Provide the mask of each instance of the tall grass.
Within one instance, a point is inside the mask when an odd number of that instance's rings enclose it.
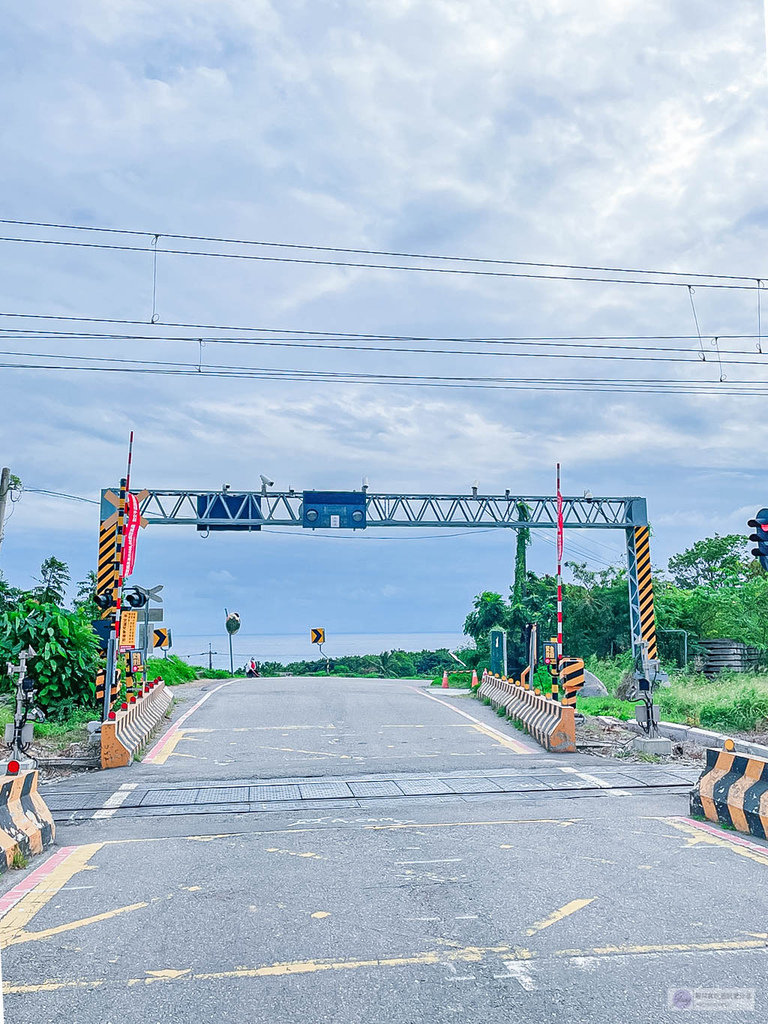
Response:
[[[723,673],[711,681],[701,674],[677,673],[670,676],[670,686],[658,689],[654,695],[663,720],[722,731],[746,732],[768,728],[768,674],[731,673]],[[588,715],[610,715],[623,719],[634,718],[633,703],[615,699],[615,689],[626,667],[621,663],[588,659],[587,668],[595,673],[605,684],[609,691],[609,697],[581,698],[577,699],[577,708]]]

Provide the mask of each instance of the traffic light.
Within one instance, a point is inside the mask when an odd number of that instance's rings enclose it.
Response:
[[[105,611],[112,606],[112,591],[105,591],[95,595],[94,599],[95,603],[100,610]]]
[[[124,599],[126,604],[132,609],[138,609],[144,607],[147,603],[147,595],[136,588],[132,588],[125,592]]]
[[[752,554],[759,559],[761,566],[768,571],[768,508],[763,508],[757,512],[755,518],[748,521],[748,526],[757,531],[749,536],[750,540],[757,543],[757,547],[752,549]]]

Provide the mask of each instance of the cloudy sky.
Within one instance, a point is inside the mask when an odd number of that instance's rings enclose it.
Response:
[[[766,35],[762,0],[594,0],[589,4],[550,0],[113,0],[30,0],[7,11],[0,52],[2,218],[8,219],[150,232],[126,235],[2,224],[2,238],[93,243],[133,250],[0,241],[0,313],[0,374],[0,457],[30,488],[12,510],[0,565],[11,583],[29,586],[43,557],[54,552],[80,579],[96,560],[97,506],[35,494],[43,488],[94,499],[124,473],[128,432],[136,429],[134,481],[137,487],[257,488],[264,472],[281,488],[355,488],[366,475],[372,491],[467,492],[476,478],[483,492],[552,493],[555,461],[562,461],[565,492],[647,496],[657,562],[713,531],[743,532],[746,517],[768,501],[761,440],[766,397],[745,392],[766,379],[758,327],[758,281],[768,275]],[[239,610],[250,632],[301,632],[321,623],[331,632],[456,630],[477,591],[509,586],[515,537],[506,533],[337,536],[280,533],[199,538],[191,528],[148,528],[141,536],[135,582],[166,584],[168,618],[182,634],[217,630],[224,605]],[[213,366],[414,377],[489,378],[503,388],[419,386],[210,375]],[[170,234],[420,254],[418,260],[172,239]],[[622,556],[619,536],[572,535],[569,556],[598,568]],[[638,271],[628,274],[431,260],[438,255]],[[453,340],[391,342],[363,340],[346,350],[325,347],[333,333]],[[65,365],[174,369],[168,375],[18,367]],[[311,263],[168,254],[168,249],[321,260]],[[530,552],[535,569],[552,569],[553,545],[539,538]],[[537,274],[547,279],[433,272],[439,268]],[[589,342],[508,344],[508,339],[576,337]],[[333,261],[427,268],[407,271],[330,265]],[[768,294],[762,301],[760,333],[768,330]],[[155,296],[151,244],[159,234]]]

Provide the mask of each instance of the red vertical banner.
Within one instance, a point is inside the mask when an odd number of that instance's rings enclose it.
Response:
[[[137,538],[141,519],[138,498],[129,492],[126,495],[125,518],[125,530],[122,557],[122,574],[123,580],[132,574],[135,564]]]

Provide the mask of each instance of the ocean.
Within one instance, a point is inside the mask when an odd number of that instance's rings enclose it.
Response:
[[[413,633],[375,634],[328,634],[322,653],[331,658],[356,654],[378,654],[384,651],[400,650],[409,651],[432,650],[443,648],[454,650],[467,644],[470,639],[459,633]],[[233,636],[233,650],[235,667],[241,666],[252,657],[260,662],[275,661],[285,664],[293,661],[318,659],[322,657],[316,645],[311,644],[308,633],[271,635],[238,633]],[[192,664],[207,665],[210,643],[213,668],[229,669],[228,635],[186,635],[174,633],[172,652]]]

